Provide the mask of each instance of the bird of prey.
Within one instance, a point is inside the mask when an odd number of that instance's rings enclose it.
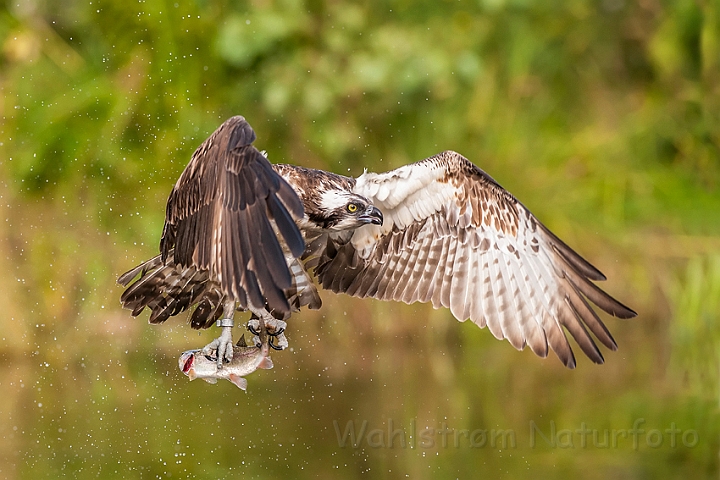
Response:
[[[552,349],[567,368],[577,364],[565,332],[569,332],[581,349],[594,363],[603,363],[603,356],[590,334],[611,351],[618,345],[590,304],[618,318],[631,318],[637,314],[594,284],[606,277],[545,227],[532,213],[481,169],[456,152],[448,150],[421,161],[381,174],[366,172],[356,178],[291,165],[273,164],[252,145],[256,134],[241,115],[228,119],[197,149],[169,195],[159,255],[126,272],[117,281],[127,287],[120,300],[137,317],[146,306],[151,310],[149,321],[155,325],[194,306],[189,322],[194,329],[208,328],[217,322],[223,333],[204,349],[217,355],[219,364],[232,358],[232,329],[235,310],[250,310],[254,323],[265,322],[281,349],[288,344],[283,332],[288,316],[302,307],[319,308],[322,302],[312,276],[323,289],[354,296],[406,302],[430,302],[436,308],[446,307],[460,321],[470,320],[521,350],[527,345],[542,358]]]

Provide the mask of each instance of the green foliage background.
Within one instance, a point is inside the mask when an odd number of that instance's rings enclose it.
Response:
[[[432,1],[229,1],[9,0],[0,11],[0,270],[1,333],[0,474],[8,478],[53,477],[60,473],[80,478],[218,477],[251,476],[414,478],[497,477],[718,477],[720,381],[720,5],[712,1],[571,1],[489,0],[470,2]],[[295,316],[288,334],[294,351],[274,354],[276,369],[251,376],[248,396],[229,385],[189,384],[174,366],[179,351],[204,345],[214,332],[195,334],[180,319],[157,329],[119,309],[116,276],[157,251],[167,194],[197,145],[229,115],[245,114],[271,159],[357,175],[366,167],[379,172],[453,148],[494,176],[553,230],[609,276],[605,288],[641,313],[635,321],[606,320],[621,348],[598,367],[580,358],[577,371],[565,371],[556,359],[540,360],[428,306],[391,305],[324,295],[325,309]],[[386,429],[388,424],[452,429],[511,429],[517,432],[517,448],[470,448],[466,441],[457,447],[409,448],[338,447],[333,420]],[[695,430],[697,445],[651,448],[642,436],[638,450],[628,441],[615,448],[573,447],[529,446],[530,421],[549,433],[551,421],[559,428],[629,429],[641,417],[646,428]]]

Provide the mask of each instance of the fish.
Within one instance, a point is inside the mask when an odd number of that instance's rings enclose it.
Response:
[[[191,381],[196,378],[200,378],[211,384],[217,383],[217,379],[227,379],[245,392],[247,388],[247,380],[243,377],[259,369],[273,369],[273,363],[269,355],[269,343],[266,336],[265,342],[261,342],[257,345],[247,346],[243,336],[233,348],[233,359],[218,369],[217,359],[209,355],[204,354],[201,349],[190,350],[182,353],[179,358],[179,368]]]

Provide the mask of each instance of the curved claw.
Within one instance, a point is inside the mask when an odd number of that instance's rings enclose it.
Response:
[[[271,336],[268,341],[270,347],[276,350],[280,351],[286,349],[288,346],[288,341],[285,335],[281,331],[275,336]]]
[[[283,349],[283,347],[275,345],[272,339],[269,339],[268,343],[271,348],[278,351],[282,351]]]
[[[261,338],[265,338],[271,348],[278,351],[287,348],[288,342],[284,334],[287,324],[285,321],[275,319],[270,314],[256,313],[261,318],[253,318],[247,323],[246,327],[254,336],[251,342],[260,348],[262,344]]]
[[[285,330],[286,329],[281,327],[273,333],[269,333],[268,331],[268,335],[272,337],[276,337],[284,333]]]

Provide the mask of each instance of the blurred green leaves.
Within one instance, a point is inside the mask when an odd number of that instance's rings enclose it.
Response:
[[[473,4],[383,2],[353,3],[285,1],[248,3],[241,6],[228,2],[168,4],[149,2],[127,5],[108,0],[95,4],[30,2],[2,16],[5,111],[3,126],[10,155],[9,175],[20,182],[20,191],[55,189],[106,170],[113,190],[123,191],[150,180],[169,185],[194,148],[224,117],[244,113],[283,159],[302,153],[318,165],[352,166],[363,156],[363,166],[403,151],[393,163],[422,158],[444,148],[455,148],[503,175],[526,157],[548,172],[585,150],[576,137],[601,137],[633,157],[592,159],[622,170],[632,163],[643,172],[662,162],[688,170],[699,187],[713,188],[718,182],[718,52],[718,14],[716,5],[688,2],[627,4],[623,2],[488,2]],[[643,152],[632,151],[637,143],[649,144]],[[155,176],[169,167],[174,175]]]
[[[288,2],[279,9],[262,9],[246,14],[235,14],[228,17],[218,34],[218,50],[221,58],[234,66],[241,68],[248,68],[255,62],[260,60],[265,56],[271,56],[282,49],[284,43],[291,48],[294,43],[301,41],[303,35],[311,35],[307,30],[309,18],[305,16],[300,4],[296,2]]]

